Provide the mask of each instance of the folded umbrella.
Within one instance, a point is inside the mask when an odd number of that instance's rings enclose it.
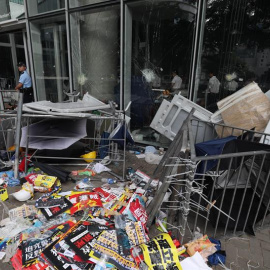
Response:
[[[70,173],[70,172],[58,167],[39,162],[33,161],[33,164],[40,169],[45,173],[51,176],[55,176],[56,177],[63,183],[64,182],[68,182],[66,181],[71,180]]]

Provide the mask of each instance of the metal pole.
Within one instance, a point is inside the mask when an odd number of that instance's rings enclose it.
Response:
[[[125,21],[124,14],[124,9],[125,7],[124,0],[121,0],[120,5],[120,110],[124,110],[125,105],[124,102],[124,38],[125,40],[124,31],[124,19]]]
[[[71,32],[69,9],[69,1],[67,0],[65,0],[65,10],[66,24],[67,42],[68,59],[69,77],[70,91],[71,95],[74,89],[73,82],[73,76],[72,55],[71,50],[72,52],[71,39]]]
[[[29,140],[29,117],[27,117],[27,133],[26,138],[27,142],[26,142],[25,157],[25,165],[24,172],[26,173],[28,166],[27,160],[28,156]]]
[[[19,97],[17,111],[16,131],[15,142],[15,160],[14,173],[14,177],[17,178],[18,178],[19,157],[20,146],[21,128],[22,111],[23,103],[23,93],[19,93]]]
[[[182,216],[183,216],[181,229],[182,229],[181,235],[181,239],[180,240],[182,244],[185,235],[185,231],[187,222],[187,220],[190,210],[190,200],[192,189],[192,184],[193,184],[196,167],[195,163],[193,161],[191,164],[187,165],[187,170],[189,170],[191,171],[188,175],[186,183],[185,198],[185,200],[183,204],[184,207]]]

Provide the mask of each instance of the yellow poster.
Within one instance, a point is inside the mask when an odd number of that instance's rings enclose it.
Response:
[[[144,261],[151,270],[160,269],[182,270],[178,256],[177,250],[169,234],[163,233],[154,238],[149,242],[146,244],[139,245],[143,251]]]

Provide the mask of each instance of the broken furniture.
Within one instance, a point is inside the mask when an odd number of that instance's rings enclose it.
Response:
[[[157,131],[168,138],[168,139],[173,140],[183,123],[193,108],[194,110],[193,118],[205,121],[205,122],[201,123],[202,127],[193,127],[200,131],[200,130],[203,132],[196,132],[197,140],[202,141],[207,138],[209,140],[215,138],[215,131],[211,128],[213,127],[206,122],[210,120],[212,113],[191,101],[184,97],[179,94],[174,96],[171,102],[164,100],[161,104],[150,126]]]

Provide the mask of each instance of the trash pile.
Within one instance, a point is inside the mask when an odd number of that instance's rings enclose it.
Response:
[[[220,250],[220,242],[202,235],[185,245],[163,227],[159,226],[160,233],[151,238],[146,224],[148,217],[146,211],[146,206],[152,198],[159,180],[152,180],[140,171],[136,171],[131,168],[128,169],[129,182],[104,181],[92,182],[91,177],[108,170],[106,166],[93,162],[91,168],[87,167],[83,170],[73,171],[70,176],[81,176],[82,180],[77,180],[73,190],[63,192],[62,187],[65,183],[53,175],[47,175],[39,167],[32,166],[20,181],[24,181],[21,190],[12,194],[17,200],[27,202],[19,207],[9,210],[1,200],[8,217],[0,222],[0,250],[0,255],[4,262],[11,262],[14,269],[24,269],[28,270],[43,269],[76,270],[85,269],[211,269],[206,262],[213,264],[225,263],[225,255]],[[35,192],[42,192],[41,196],[35,200],[34,206],[29,199],[33,199]],[[3,172],[7,178],[12,175],[11,171]]]
[[[208,269],[219,264],[225,267],[226,254],[221,249],[220,241],[197,232],[191,232],[190,242],[184,237],[189,211],[194,211],[197,215],[209,220],[216,229],[220,226],[233,230],[241,230],[253,233],[253,224],[264,216],[264,207],[269,206],[269,193],[265,192],[267,184],[261,178],[269,177],[269,160],[266,156],[262,159],[249,154],[246,158],[238,159],[232,155],[241,152],[266,150],[264,144],[258,144],[258,140],[263,143],[270,139],[265,134],[255,141],[243,140],[243,130],[255,129],[258,133],[262,132],[270,119],[270,102],[254,82],[229,97],[217,103],[219,110],[214,114],[179,95],[175,95],[171,102],[164,100],[151,124],[152,128],[173,141],[168,149],[147,146],[144,152],[135,150],[135,146],[128,151],[149,164],[158,164],[156,171],[161,173],[160,179],[153,179],[140,170],[134,170],[131,166],[127,170],[126,181],[115,174],[107,166],[107,143],[105,153],[91,151],[81,156],[88,165],[85,169],[69,172],[56,167],[33,161],[27,173],[16,179],[12,171],[0,172],[0,201],[8,217],[0,221],[0,258],[5,262],[11,261],[13,268],[29,270],[42,269],[76,270],[85,269]],[[7,186],[21,185],[21,189],[11,195],[18,201],[26,203],[19,207],[9,210],[4,202],[8,197]],[[119,123],[110,136],[116,141],[122,138],[122,144],[133,139],[126,129],[126,125]],[[53,105],[47,102],[28,105],[28,111],[43,110],[52,110]],[[85,137],[85,119],[76,122],[77,128],[76,141]],[[54,114],[75,114],[79,108],[62,108],[54,108]],[[72,190],[62,191],[63,185],[73,179],[74,183]],[[58,138],[64,149],[71,143]],[[101,173],[112,174],[110,178],[97,178]],[[95,103],[96,108],[109,109],[107,105]],[[40,131],[39,124],[33,124],[33,132]],[[22,160],[19,171],[24,171],[26,161]],[[190,131],[190,124],[193,119],[198,121]],[[49,140],[52,149],[59,142]],[[225,160],[218,159],[218,155],[227,155]],[[95,162],[97,155],[103,160],[99,163]],[[167,207],[171,211],[162,211],[164,203]],[[174,227],[178,217],[183,219]],[[26,141],[26,136],[23,132],[22,141]],[[175,227],[181,235],[175,235]],[[42,149],[40,145],[32,148]],[[211,184],[204,183],[206,178]],[[210,156],[216,156],[212,161]],[[42,195],[36,196],[36,191]],[[237,200],[241,201],[238,207]],[[196,156],[196,161],[191,160]],[[96,176],[98,181],[93,181]]]

